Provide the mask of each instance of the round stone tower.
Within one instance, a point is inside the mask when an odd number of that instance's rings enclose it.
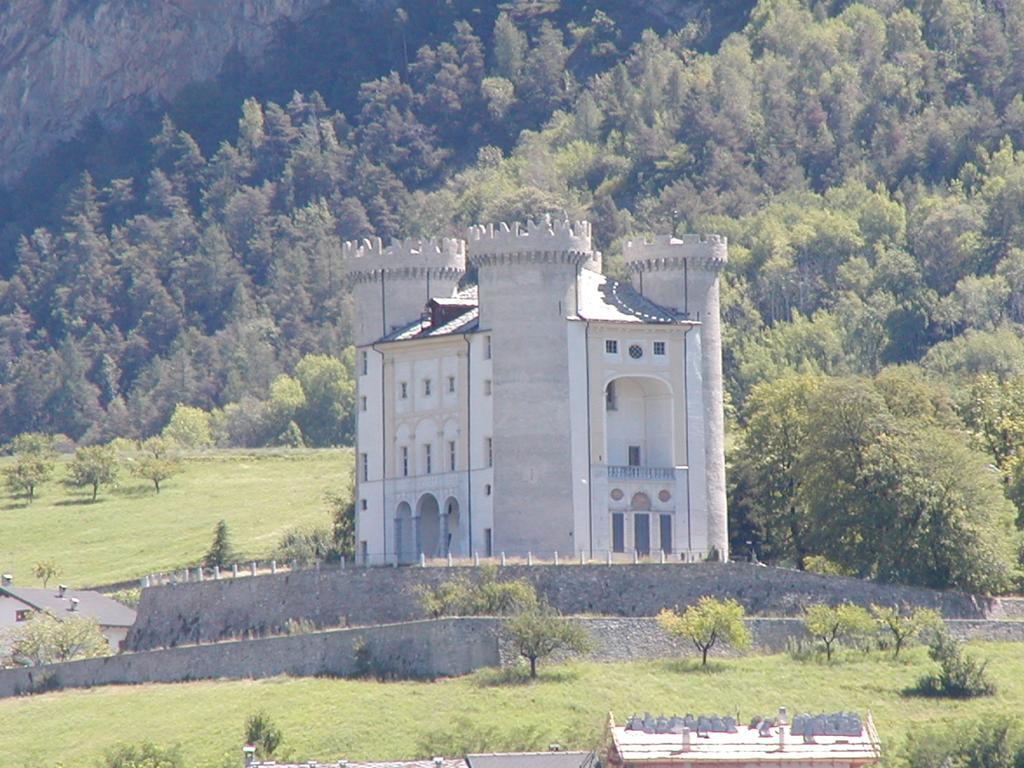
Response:
[[[578,532],[578,520],[587,501],[573,467],[586,466],[585,441],[573,441],[573,430],[585,429],[585,424],[573,424],[572,397],[587,397],[582,372],[570,365],[569,353],[570,319],[577,314],[578,278],[582,269],[597,267],[600,257],[592,248],[590,223],[547,217],[542,221],[471,227],[467,233],[469,262],[478,269],[481,333],[491,333],[493,360],[494,550],[520,554],[577,553],[588,544]]]
[[[395,240],[386,248],[379,237],[343,243],[343,261],[346,279],[350,285],[355,304],[354,341],[357,346],[368,345],[395,329],[419,319],[430,298],[451,296],[465,271],[466,253],[464,241],[456,238]]]
[[[709,550],[714,547],[722,560],[728,560],[728,541],[725,476],[722,355],[719,291],[719,276],[727,261],[727,238],[717,235],[685,235],[680,237],[658,236],[651,239],[628,241],[624,248],[625,261],[635,288],[648,299],[701,324],[687,335],[687,381],[699,378],[699,388],[690,388],[686,394],[690,428],[687,443],[691,482],[704,474],[704,496],[707,512],[707,537]]]

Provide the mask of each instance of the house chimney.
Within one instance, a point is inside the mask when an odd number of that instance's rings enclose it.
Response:
[[[779,745],[779,752],[785,751],[786,745],[786,731],[787,725],[780,723],[778,727]]]
[[[443,768],[444,758],[435,756],[433,759],[434,768]]]
[[[562,748],[560,744],[556,743],[552,743],[548,745],[548,752],[560,752]]]
[[[684,726],[682,730],[682,752],[689,752],[691,749],[691,731],[689,727]]]
[[[255,755],[256,749],[254,745],[250,743],[246,743],[242,748],[244,762],[244,766],[248,767],[253,765],[255,761]]]
[[[5,586],[9,586],[12,584],[13,578],[11,574],[3,574],[0,577],[0,585]]]
[[[67,589],[66,585],[62,584],[58,585],[58,591],[59,597],[64,597]]]
[[[778,714],[777,723],[780,725],[784,725],[788,724],[787,717],[787,708],[783,706],[779,707]]]
[[[79,600],[78,598],[70,598],[70,606],[69,610],[73,612],[77,611]]]

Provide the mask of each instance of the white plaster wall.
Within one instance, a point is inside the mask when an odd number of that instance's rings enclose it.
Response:
[[[386,526],[385,521],[390,516],[385,508],[383,491],[384,461],[382,435],[383,404],[381,398],[381,387],[384,371],[380,354],[370,347],[357,348],[357,404],[361,403],[361,397],[367,397],[367,411],[356,410],[356,537],[357,557],[361,557],[365,542],[368,563],[385,563]],[[369,479],[364,479],[361,473],[361,461],[360,456],[364,453],[368,456]],[[366,374],[362,375],[361,356],[365,351],[367,360]],[[366,503],[366,510],[362,509],[364,499]]]
[[[574,550],[559,554],[574,557],[583,552],[589,555],[593,550],[592,532],[593,524],[589,486],[590,480],[590,419],[588,409],[588,354],[585,322],[568,321],[567,336],[568,355],[567,364],[569,376],[567,395],[570,402],[570,447],[571,455]]]

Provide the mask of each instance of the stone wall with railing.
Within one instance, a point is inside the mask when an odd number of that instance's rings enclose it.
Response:
[[[289,621],[308,621],[319,627],[380,624],[424,618],[416,593],[418,586],[433,586],[452,578],[478,579],[481,569],[471,567],[379,568],[315,569],[244,578],[172,584],[143,590],[136,623],[128,637],[127,648],[138,650],[282,632]],[[796,616],[807,604],[817,602],[923,606],[937,609],[949,619],[1001,618],[1001,603],[996,599],[737,563],[637,564],[612,564],[511,565],[498,569],[499,579],[524,578],[534,584],[541,596],[565,614],[650,617],[665,607],[690,605],[704,595],[738,599],[751,614],[763,616]]]

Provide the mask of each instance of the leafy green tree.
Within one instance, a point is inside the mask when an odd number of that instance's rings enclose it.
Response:
[[[118,462],[116,451],[109,444],[77,448],[74,457],[68,466],[68,475],[73,485],[81,487],[91,486],[92,490],[91,502],[96,502],[98,490],[101,485],[111,485],[116,482],[118,475]]]
[[[296,409],[296,419],[308,444],[319,447],[352,444],[354,424],[355,382],[353,377],[354,351],[350,346],[345,352],[342,359],[321,355],[306,355],[295,367],[295,376],[301,386],[305,401]]]
[[[233,561],[235,554],[230,539],[230,535],[226,521],[222,519],[215,526],[213,539],[210,547],[203,559],[203,566],[208,567],[226,567]]]
[[[941,615],[932,609],[920,608],[908,611],[897,606],[887,607],[872,605],[871,611],[880,632],[892,641],[894,659],[898,657],[901,650],[914,642],[927,632],[940,631],[943,627]]]
[[[58,619],[48,613],[38,612],[30,615],[26,623],[9,632],[10,654],[14,659],[23,659],[34,665],[57,663],[82,658],[89,658],[110,655],[113,651],[95,619],[80,617],[70,617]]]
[[[166,439],[159,437],[152,437],[142,443],[143,454],[130,465],[130,470],[133,475],[148,480],[154,484],[155,491],[159,494],[161,482],[181,473],[183,468],[180,460],[171,454],[171,447]]]
[[[576,621],[562,617],[553,607],[542,605],[518,614],[503,622],[502,631],[508,639],[516,653],[528,661],[530,665],[530,678],[537,678],[537,662],[548,657],[557,651],[580,654],[589,652],[592,647],[592,642],[583,625]]]
[[[53,560],[44,560],[36,562],[33,567],[32,572],[34,576],[42,581],[44,589],[46,588],[48,581],[61,573],[59,566]]]
[[[791,558],[798,568],[804,568],[809,551],[809,517],[798,496],[801,474],[796,470],[807,438],[808,403],[821,386],[821,378],[805,375],[792,375],[755,386],[745,408],[746,423],[741,442],[733,455],[734,471],[740,479],[741,497],[733,501],[747,510],[750,521],[755,525],[762,543],[760,556],[770,562]]]
[[[13,494],[26,496],[30,503],[34,498],[37,487],[48,480],[52,474],[55,460],[51,436],[39,433],[25,433],[12,440],[12,450],[15,456],[14,463],[3,470],[6,484]]]
[[[677,610],[663,609],[657,616],[658,625],[670,635],[688,640],[701,652],[702,666],[706,666],[709,651],[718,644],[727,645],[739,650],[746,650],[751,645],[751,635],[744,622],[745,612],[742,606],[733,599],[719,600],[709,596],[705,596],[681,613]]]
[[[163,747],[147,741],[137,745],[131,744],[122,744],[106,750],[102,764],[103,768],[185,768],[185,763],[179,746]]]
[[[804,624],[808,634],[821,642],[825,648],[827,661],[831,661],[834,647],[840,640],[861,641],[874,630],[874,624],[868,611],[860,606],[848,603],[836,606],[821,604],[808,605],[804,610]]]
[[[275,725],[273,721],[265,711],[260,711],[250,715],[246,720],[244,727],[244,735],[245,743],[255,747],[257,759],[266,760],[271,758],[280,745],[283,738],[282,730]]]
[[[210,415],[202,409],[178,403],[175,407],[171,417],[161,434],[164,439],[178,444],[185,448],[195,449],[209,447],[212,443]]]
[[[513,82],[517,80],[524,65],[528,42],[524,33],[519,30],[507,13],[500,12],[494,25],[493,36],[493,48],[494,70],[497,75]]]

